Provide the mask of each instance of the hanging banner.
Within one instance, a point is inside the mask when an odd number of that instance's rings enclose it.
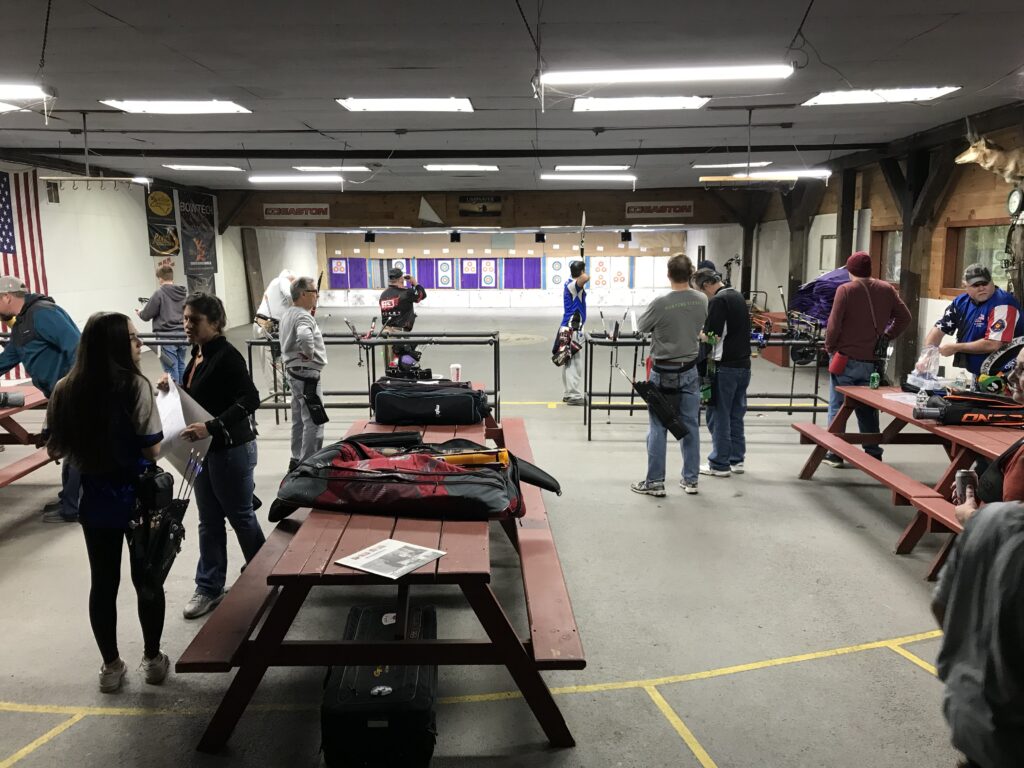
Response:
[[[150,253],[153,258],[178,257],[181,251],[180,232],[173,189],[153,186],[146,197],[146,212]]]
[[[460,217],[500,217],[502,213],[502,197],[498,195],[460,195],[458,199],[458,211]]]
[[[483,288],[494,288],[497,284],[497,262],[493,259],[485,259],[480,261],[480,286]]]
[[[625,208],[625,215],[626,219],[649,218],[684,217],[690,217],[694,216],[693,207],[693,201],[653,201],[651,202],[627,202]]]
[[[217,271],[216,236],[216,216],[215,199],[210,195],[178,189],[177,194],[182,236],[182,251],[184,259],[184,271],[186,275],[210,277]]]
[[[297,220],[330,220],[330,204],[302,203],[271,203],[263,205],[263,219],[268,220],[280,220],[284,219]]]

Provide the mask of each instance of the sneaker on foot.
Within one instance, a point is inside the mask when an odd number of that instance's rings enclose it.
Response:
[[[78,522],[78,516],[69,517],[65,517],[62,511],[63,507],[61,505],[53,509],[45,512],[42,516],[42,521],[48,523],[73,523]]]
[[[99,686],[102,693],[113,693],[119,691],[123,684],[127,671],[126,664],[119,658],[110,664],[104,664],[101,668],[99,675]]]
[[[822,462],[834,468],[842,468],[844,465],[844,461],[842,457],[832,453],[827,453]]]
[[[146,684],[159,685],[166,679],[169,669],[169,658],[164,652],[159,652],[154,658],[149,659],[144,656],[139,668],[143,671]]]
[[[743,474],[745,471],[743,462],[731,465],[730,471],[734,474]]]
[[[666,495],[664,487],[664,483],[649,483],[645,480],[631,484],[631,490],[636,493],[645,495],[649,495],[657,497],[663,497]]]
[[[681,480],[679,484],[686,494],[695,495],[698,493],[698,487],[697,482],[691,483]]]
[[[57,500],[44,504],[43,509],[44,513],[57,510],[61,510],[63,507],[63,502],[59,497]]]
[[[200,617],[212,611],[222,600],[224,596],[224,592],[215,597],[208,596],[197,591],[190,600],[182,612],[185,619],[192,619]]]
[[[730,470],[722,470],[716,469],[707,464],[702,464],[699,469],[699,473],[705,475],[717,477],[730,477],[731,473]]]
[[[583,406],[586,402],[584,398],[571,398],[564,401],[567,405],[574,406]]]

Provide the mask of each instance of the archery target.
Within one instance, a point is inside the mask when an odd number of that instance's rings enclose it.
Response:
[[[492,259],[486,259],[481,261],[481,287],[490,288],[496,287],[497,282],[496,278],[497,272],[496,260]]]
[[[612,284],[612,277],[610,261],[608,257],[601,256],[591,258],[591,282],[595,287],[606,288]]]
[[[437,282],[439,288],[453,288],[453,262],[450,260],[439,260],[437,264],[438,277]]]

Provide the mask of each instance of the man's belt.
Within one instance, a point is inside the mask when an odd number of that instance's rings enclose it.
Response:
[[[697,358],[683,364],[673,360],[655,360],[653,364],[653,369],[660,373],[678,373],[688,371],[697,365]]]

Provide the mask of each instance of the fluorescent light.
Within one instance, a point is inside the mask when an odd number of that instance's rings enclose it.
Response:
[[[754,179],[780,179],[785,180],[795,178],[817,178],[826,179],[831,176],[832,171],[825,169],[798,169],[795,170],[758,171],[747,174],[738,173],[734,174],[734,178],[739,178],[748,177]]]
[[[45,90],[40,85],[22,84],[0,84],[0,99],[5,99],[27,101],[50,98],[53,95],[52,91]]]
[[[582,172],[605,171],[626,171],[630,169],[631,165],[555,165],[555,172]]]
[[[805,102],[801,106],[869,104],[929,101],[959,90],[958,86],[947,86],[945,87],[908,88],[839,91],[823,92]]]
[[[235,172],[242,172],[242,169],[234,166],[197,165],[184,164],[163,164],[163,167],[173,170],[182,171],[212,171]]]
[[[671,110],[698,109],[706,104],[710,99],[706,97],[692,96],[649,96],[647,97],[618,97],[612,98],[600,97],[578,98],[574,100],[573,112],[614,111]]]
[[[428,164],[423,166],[425,170],[433,172],[473,171],[484,172],[495,172],[499,171],[498,166],[492,165],[466,164]]]
[[[637,176],[630,174],[572,174],[540,173],[540,179],[547,181],[605,181],[628,182],[636,182]]]
[[[314,184],[325,183],[342,183],[344,178],[339,175],[323,174],[319,175],[307,174],[291,175],[249,175],[248,180],[253,183],[305,184],[308,183]]]
[[[209,100],[205,101],[159,100],[100,100],[102,104],[130,113],[147,114],[250,114],[251,111],[231,101]]]
[[[146,177],[139,176],[135,177],[132,177],[131,181],[134,183],[143,184],[152,184],[153,179]]]
[[[370,168],[366,166],[355,165],[353,166],[293,166],[294,169],[301,172],[325,173],[340,172],[370,172]]]
[[[21,107],[2,102],[0,102],[0,113],[4,113],[12,111],[25,111]]]
[[[473,112],[473,107],[469,98],[456,98],[372,98],[368,99],[356,98],[336,99],[337,103],[349,111],[401,112]]]
[[[756,161],[754,162],[749,162],[709,164],[694,164],[690,167],[696,169],[735,168],[756,168],[765,167],[772,164],[772,161]]]
[[[660,83],[706,81],[768,79],[787,79],[794,71],[790,65],[781,65],[761,65],[640,69],[598,70],[554,72],[546,72],[541,75],[541,85],[587,85],[633,83]]]

